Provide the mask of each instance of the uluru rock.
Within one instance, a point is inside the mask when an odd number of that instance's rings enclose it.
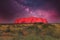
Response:
[[[30,17],[26,18],[20,18],[15,20],[15,23],[48,23],[48,21],[46,19],[34,17]]]

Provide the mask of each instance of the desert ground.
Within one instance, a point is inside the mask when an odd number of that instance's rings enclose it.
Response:
[[[35,23],[33,24],[0,24],[0,40],[60,40],[60,24],[56,23],[57,24],[53,23],[55,24],[47,24],[39,23]]]

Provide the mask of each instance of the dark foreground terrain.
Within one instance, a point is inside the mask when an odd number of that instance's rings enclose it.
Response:
[[[60,24],[46,24],[40,23],[36,23],[34,24],[0,24],[0,40],[60,40]]]

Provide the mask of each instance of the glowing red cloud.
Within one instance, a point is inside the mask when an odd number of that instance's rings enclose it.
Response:
[[[43,23],[47,23],[47,20],[42,18],[30,17],[26,18],[22,18],[16,19],[15,23],[38,23],[42,22]]]

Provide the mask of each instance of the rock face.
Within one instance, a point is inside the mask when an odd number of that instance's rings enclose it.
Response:
[[[44,23],[48,23],[46,19],[40,18],[33,17],[29,17],[27,18],[20,18],[15,20],[15,23],[40,23],[40,22]]]

